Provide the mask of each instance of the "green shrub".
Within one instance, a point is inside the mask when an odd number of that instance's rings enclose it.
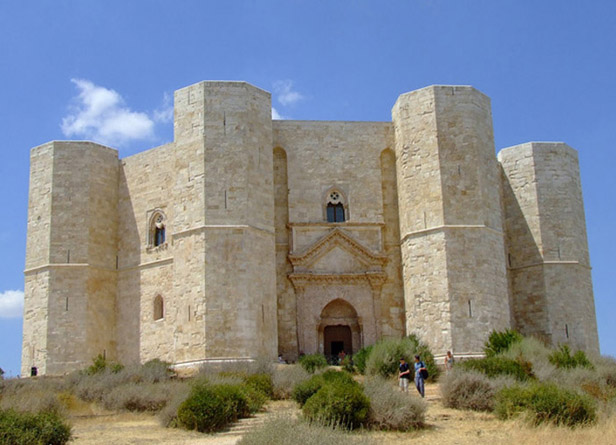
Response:
[[[523,412],[527,412],[533,424],[550,423],[569,426],[583,425],[595,422],[596,418],[596,410],[594,402],[590,397],[572,392],[559,387],[554,384],[543,384],[535,383],[526,387],[516,386],[501,389],[497,394],[495,410],[499,418],[506,419]]]
[[[370,412],[369,417],[370,425],[374,428],[384,430],[391,430],[406,431],[422,427],[425,420],[425,413],[427,406],[423,399],[416,397],[409,397],[409,395],[401,392],[393,387],[389,381],[379,377],[373,377],[366,379],[364,386],[364,390],[370,401]]]
[[[487,341],[484,346],[484,352],[487,357],[492,357],[507,351],[512,345],[522,340],[524,337],[515,330],[507,329],[503,331],[492,331]]]
[[[315,394],[326,383],[322,375],[314,375],[309,379],[301,382],[294,387],[290,397],[297,402],[300,406],[304,406],[307,400]]]
[[[325,444],[348,445],[375,445],[380,442],[372,438],[362,435],[354,434],[339,428],[334,428],[317,424],[312,424],[289,417],[278,417],[267,421],[259,428],[252,429],[243,436],[238,443],[240,445],[287,445],[290,443],[298,443],[302,445],[321,445]]]
[[[279,367],[274,371],[272,376],[273,386],[273,395],[275,399],[287,399],[291,398],[292,391],[298,384],[309,379],[311,375],[299,365],[286,365]]]
[[[255,389],[255,387],[248,385],[242,385],[241,389],[246,399],[247,408],[249,413],[252,414],[259,412],[267,402],[268,398],[262,391]]]
[[[292,393],[292,397],[300,406],[304,406],[308,399],[321,389],[325,385],[330,383],[354,385],[358,385],[348,373],[342,372],[332,369],[331,369],[321,374],[314,375],[309,379],[296,385]]]
[[[355,373],[355,368],[354,363],[351,357],[349,356],[345,356],[343,360],[341,361],[340,366],[341,364],[343,370],[351,374]]]
[[[114,373],[120,372],[124,368],[121,364],[117,363],[111,363],[107,362],[106,358],[103,354],[98,354],[93,360],[93,364],[84,371],[88,375],[93,375],[101,373],[108,370]]]
[[[177,423],[184,428],[196,430],[200,432],[211,432],[219,430],[240,417],[245,417],[250,413],[246,397],[240,386],[234,385],[219,385],[197,384],[192,389],[188,397],[179,407],[177,415]]]
[[[445,376],[440,382],[440,389],[444,406],[456,409],[463,409],[479,411],[492,411],[494,408],[496,394],[498,389],[495,379],[490,379],[484,374],[472,371],[463,371],[457,368]]]
[[[245,384],[264,394],[268,398],[273,398],[273,384],[271,375],[267,374],[253,374],[247,376],[244,380]]]
[[[3,380],[4,377],[3,377],[5,373],[3,369],[1,367],[0,369],[0,380]]]
[[[328,366],[326,358],[321,354],[316,353],[314,354],[310,354],[299,357],[299,363],[304,369],[310,373],[314,373],[318,369],[324,368]]]
[[[421,359],[425,364],[428,371],[430,380],[436,380],[439,374],[439,371],[434,360],[434,357],[427,346],[423,343],[413,334],[409,336],[401,339],[387,339],[380,341],[374,345],[367,358],[365,371],[366,375],[379,376],[386,378],[392,376],[397,375],[399,371],[399,360],[402,356],[410,366],[412,375],[414,375],[414,356],[419,354]]]
[[[49,412],[42,412],[37,414],[27,413],[22,413],[12,410],[0,411],[0,443],[4,444],[19,445],[62,445],[68,442],[71,437],[71,429],[57,414]]]
[[[191,392],[191,385],[184,383],[178,385],[172,397],[160,412],[158,417],[162,426],[167,427],[178,427],[179,423],[177,419],[178,410],[181,405],[189,396]]]
[[[559,349],[555,350],[548,358],[550,363],[559,368],[569,369],[578,367],[593,368],[593,366],[586,356],[586,354],[581,350],[576,351],[572,356],[571,351],[568,345],[561,345]]]
[[[493,356],[480,359],[473,359],[462,362],[456,366],[462,369],[476,371],[484,374],[489,377],[494,377],[504,375],[509,375],[521,381],[525,381],[533,378],[532,371],[532,365],[520,358],[516,360],[509,359],[502,356]]]
[[[321,374],[321,375],[326,383],[333,382],[337,382],[354,385],[359,385],[353,378],[350,374],[333,369],[329,369]]]
[[[308,399],[303,407],[304,416],[309,420],[318,422],[327,425],[339,425],[345,428],[352,429],[357,428],[363,425],[367,422],[371,403],[358,384],[352,384],[339,381],[330,381],[321,387],[313,396]]]
[[[372,345],[362,348],[353,355],[353,362],[359,373],[365,374],[366,370],[366,362],[374,346]]]

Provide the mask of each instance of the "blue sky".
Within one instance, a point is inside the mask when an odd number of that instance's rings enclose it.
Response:
[[[602,353],[616,356],[616,275],[611,271],[616,213],[614,167],[616,159],[613,140],[616,127],[616,1],[513,0],[297,1],[115,1],[28,1],[5,0],[0,3],[0,120],[2,200],[4,215],[0,231],[0,365],[10,376],[19,373],[21,338],[21,307],[26,231],[30,148],[53,139],[92,139],[117,147],[123,157],[172,140],[173,131],[169,113],[174,90],[202,80],[244,80],[273,93],[272,105],[282,118],[317,120],[391,120],[390,110],[399,94],[432,84],[473,85],[491,98],[497,150],[526,141],[564,141],[579,151],[599,332]]]

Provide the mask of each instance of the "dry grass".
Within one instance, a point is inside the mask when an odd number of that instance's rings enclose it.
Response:
[[[422,427],[425,422],[425,413],[427,406],[424,400],[399,391],[399,389],[394,387],[393,381],[377,377],[374,377],[365,379],[364,390],[370,401],[370,422],[373,427],[377,429],[407,431],[413,429]]]
[[[279,400],[291,398],[291,393],[296,385],[309,379],[311,375],[299,365],[280,365],[273,371],[272,380],[274,388],[274,398]]]

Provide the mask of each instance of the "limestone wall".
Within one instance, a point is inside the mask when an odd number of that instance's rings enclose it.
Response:
[[[584,212],[577,155],[575,151],[563,143],[530,143],[501,150],[498,157],[503,169],[503,184],[505,204],[505,219],[508,243],[509,268],[515,324],[523,333],[537,336],[555,344],[568,343],[575,347],[598,352],[598,343],[595,312],[591,281]]]
[[[398,236],[391,237],[392,230],[388,225],[397,225],[397,199],[395,193],[395,168],[393,156],[382,158],[382,151],[393,146],[392,124],[377,122],[317,122],[273,121],[274,146],[285,150],[288,197],[279,200],[282,206],[286,204],[290,230],[288,246],[278,245],[280,250],[287,248],[289,253],[296,254],[303,252],[328,234],[335,227],[340,227],[373,252],[387,255],[387,278],[384,284],[374,291],[365,292],[368,281],[356,288],[356,292],[365,298],[370,307],[370,317],[376,321],[376,326],[366,326],[367,344],[371,344],[381,335],[399,337],[404,334],[402,289],[399,268],[400,261]],[[300,349],[307,353],[316,351],[317,327],[313,320],[303,321],[302,313],[320,314],[322,309],[338,295],[352,294],[353,284],[332,283],[327,293],[329,300],[311,296],[316,292],[322,292],[323,287],[315,286],[302,291],[302,301],[297,301],[295,291],[281,275],[288,274],[288,264],[280,260],[279,265],[279,296],[284,295],[285,309],[278,318],[284,320],[279,336],[291,342],[283,352],[292,357],[298,353],[292,350],[299,330]],[[313,267],[312,273],[340,273],[344,270],[360,270],[357,260],[342,251],[334,250]],[[340,191],[345,210],[345,223],[328,223],[325,211],[328,193],[333,190]],[[287,311],[298,305],[298,328]]]
[[[508,287],[505,263],[504,239],[500,214],[500,183],[494,149],[490,104],[488,98],[470,87],[432,86],[400,96],[392,112],[395,129],[401,244],[408,332],[416,332],[433,347],[437,354],[452,348],[458,354],[480,354],[483,343],[492,329],[508,328],[510,321]]]
[[[54,142],[33,149],[33,170],[30,212],[33,229],[27,252],[25,312],[23,373],[27,374],[31,365],[39,367],[42,373],[56,374],[87,366],[98,353],[114,359],[116,354],[115,322],[117,223],[117,198],[118,166],[117,151],[90,142]],[[33,242],[40,242],[48,236],[49,258],[34,252],[37,248]],[[40,187],[45,187],[45,192],[41,193]],[[42,227],[50,228],[48,234]]]

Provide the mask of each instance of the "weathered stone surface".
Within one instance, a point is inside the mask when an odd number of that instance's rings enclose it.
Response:
[[[272,121],[270,94],[243,82],[201,82],[175,92],[174,142],[119,160],[115,150],[88,142],[52,142],[32,149],[31,162],[22,372],[36,365],[42,373],[57,374],[87,366],[97,353],[129,365],[157,358],[184,366],[211,360],[236,360],[277,354],[294,361],[300,352],[332,352],[343,346],[348,354],[385,337],[400,337],[414,331],[439,355],[450,349],[459,355],[478,355],[489,331],[511,326],[554,342],[596,351],[598,346],[580,182],[575,151],[561,144],[529,144],[504,150],[495,157],[489,98],[470,87],[433,86],[402,95],[393,107],[393,122],[328,122]],[[344,210],[344,222],[327,222],[328,202]]]

